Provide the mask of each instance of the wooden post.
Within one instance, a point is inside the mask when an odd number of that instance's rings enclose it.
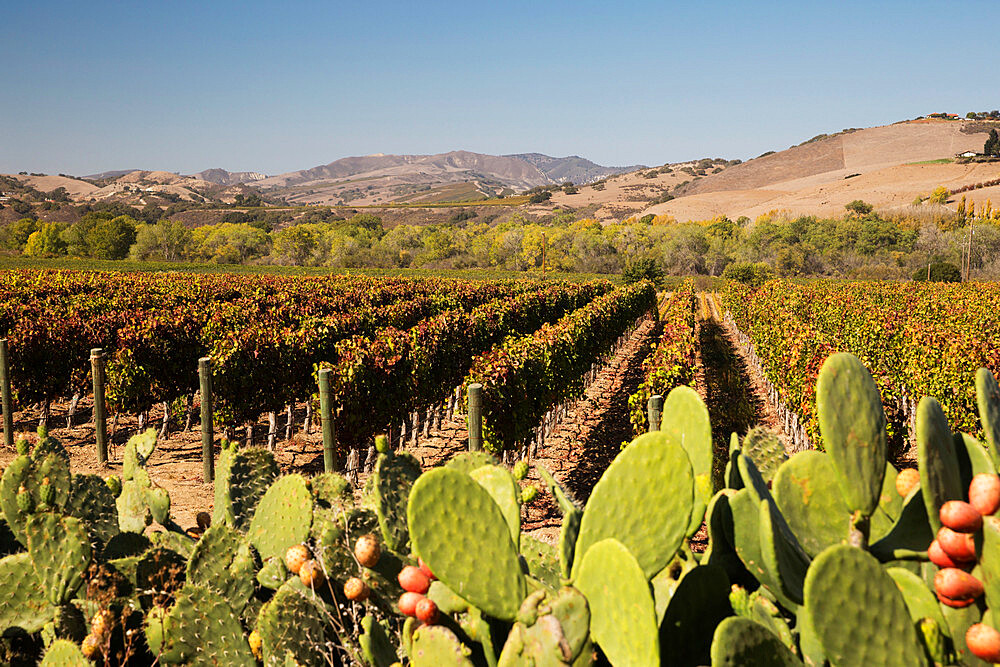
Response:
[[[103,350],[99,348],[93,348],[90,354],[92,373],[94,397],[94,404],[93,408],[96,440],[98,457],[98,464],[106,464],[108,457],[105,393],[105,371]]]
[[[9,372],[8,349],[8,343],[6,338],[0,340],[0,385],[2,385],[2,407],[4,440],[5,444],[8,449],[14,449],[13,417],[11,389],[11,384]]]
[[[659,431],[661,426],[662,412],[664,400],[662,395],[657,394],[649,397],[647,408],[649,425],[648,430],[650,432]]]
[[[212,483],[214,475],[214,450],[213,443],[214,439],[212,393],[211,358],[207,357],[199,358],[198,367],[200,382],[201,415],[203,473],[203,483]]]
[[[482,392],[483,386],[479,383],[473,383],[468,386],[468,419],[469,451],[477,451],[481,450],[483,445],[482,434]]]
[[[335,472],[336,437],[332,402],[330,377],[331,369],[320,369],[319,374],[320,406],[324,453],[324,472]]]

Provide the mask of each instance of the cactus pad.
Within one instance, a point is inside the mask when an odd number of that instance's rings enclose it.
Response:
[[[691,513],[687,534],[692,536],[701,525],[708,502],[713,494],[712,477],[714,452],[709,412],[698,393],[690,387],[681,385],[671,389],[664,402],[660,430],[666,437],[667,442],[683,447],[689,458],[694,478],[694,503]]]
[[[256,628],[262,637],[264,665],[281,664],[289,652],[301,665],[324,664],[323,654],[327,643],[332,637],[332,630],[324,620],[329,611],[322,607],[322,603],[303,587],[299,579],[292,579],[281,587],[275,595],[261,610]]]
[[[524,534],[521,539],[520,551],[528,567],[528,572],[535,578],[539,580],[552,589],[558,589],[561,584],[561,570],[558,552],[557,548],[528,534]]]
[[[828,454],[812,450],[797,453],[781,466],[773,480],[772,491],[774,499],[803,548],[809,555],[814,556],[833,544],[847,543],[851,516],[840,492],[831,458]]]
[[[409,536],[406,517],[407,501],[412,486],[421,473],[419,462],[410,454],[382,454],[378,456],[373,476],[375,506],[384,543],[391,550],[405,554],[409,549]]]
[[[87,533],[79,519],[63,516],[53,513],[42,513],[30,517],[25,527],[29,551],[36,576],[51,603],[58,605],[67,603],[79,588],[91,558],[91,547]]]
[[[931,528],[935,535],[941,526],[939,516],[940,507],[949,500],[964,498],[958,461],[954,446],[954,441],[949,424],[937,400],[929,397],[925,397],[919,402],[916,414],[916,433],[918,452],[918,465],[920,472],[920,485]]]
[[[4,593],[4,604],[0,604],[0,635],[11,628],[18,627],[29,633],[37,632],[54,617],[56,609],[48,600],[46,593],[35,574],[29,554],[23,552],[0,559],[0,588]]]
[[[575,578],[575,587],[581,591],[587,599],[591,616],[591,635],[613,665],[659,665],[659,643],[654,602],[649,591],[648,578],[641,566],[625,546],[613,539],[604,539],[594,544],[580,557]]]
[[[361,621],[361,627],[362,631],[358,639],[361,650],[368,664],[374,667],[389,667],[398,661],[396,651],[385,630],[372,614],[368,614]]]
[[[803,599],[803,584],[810,561],[788,526],[773,500],[769,498],[761,502],[759,508],[759,534],[761,555],[765,566],[769,573],[769,579],[778,585],[783,596],[796,604],[801,604]]]
[[[573,568],[574,576],[582,557],[593,544],[608,538],[616,539],[632,553],[649,579],[659,571],[671,560],[687,533],[694,500],[694,481],[688,456],[680,446],[669,442],[667,433],[660,431],[642,435],[627,446],[613,461],[595,486],[585,509],[576,543]]]
[[[576,544],[578,537],[583,514],[579,509],[573,509],[565,513],[562,521],[559,542],[559,558],[561,571],[564,578],[569,578],[571,574]]]
[[[231,605],[235,613],[240,614],[253,591],[253,581],[255,570],[253,559],[248,544],[241,534],[224,523],[220,523],[209,528],[195,545],[187,564],[187,581],[214,589]]]
[[[711,648],[711,663],[713,667],[801,667],[802,663],[782,642],[779,638],[759,623],[742,617],[732,617],[722,621],[715,630]]]
[[[908,570],[898,567],[886,568],[886,572],[894,581],[902,596],[910,615],[911,620],[916,623],[925,618],[932,618],[941,628],[946,627],[946,622],[938,602],[934,594],[920,577]]]
[[[82,520],[92,541],[104,545],[119,533],[118,519],[115,507],[115,497],[103,479],[96,475],[73,475],[70,496],[66,508],[67,514]]]
[[[751,458],[763,478],[768,482],[772,480],[780,465],[788,458],[777,434],[767,427],[758,426],[751,429],[743,440],[742,452]]]
[[[732,613],[729,597],[730,587],[725,571],[720,567],[712,565],[700,565],[690,570],[683,576],[670,600],[659,628],[660,656],[661,664],[673,664],[694,665],[708,664],[714,629],[723,619]]]
[[[457,454],[446,463],[445,467],[457,470],[466,474],[485,465],[497,465],[497,459],[489,453],[482,451],[470,451]]]
[[[981,368],[977,371],[975,380],[978,410],[981,422],[986,438],[986,442],[994,465],[1000,466],[1000,387],[991,372],[985,368]]]
[[[147,617],[146,628],[151,647],[158,643],[158,652],[163,662],[182,662],[194,665],[245,665],[249,667],[256,665],[238,618],[233,613],[228,603],[216,592],[206,587],[188,583],[177,594],[175,603],[168,609],[166,615],[151,612]]]
[[[922,497],[922,490],[918,486],[903,502],[903,506],[896,521],[885,536],[870,545],[870,552],[884,562],[894,560],[893,551],[897,549],[902,549],[914,551],[925,551],[934,538],[928,519],[926,506]]]
[[[249,528],[248,537],[263,559],[275,556],[283,557],[287,549],[293,545],[303,543],[309,535],[312,519],[312,497],[304,479],[299,475],[294,474],[281,477],[270,486],[258,504]]]
[[[520,487],[509,472],[499,466],[487,465],[472,471],[468,474],[487,491],[500,509],[509,528],[512,541],[516,549],[520,548],[521,507],[520,500]]]
[[[814,560],[805,579],[805,611],[831,665],[918,665],[924,663],[923,650],[902,595],[891,577],[885,573],[876,559],[860,549],[844,545],[837,545],[827,549]]]
[[[831,458],[837,482],[849,512],[859,511],[865,516],[871,516],[879,502],[887,455],[886,420],[878,388],[868,371],[858,358],[848,353],[837,353],[827,358],[820,370],[816,386],[816,401],[819,425],[824,446]]]
[[[563,488],[547,470],[540,465],[536,465],[536,469],[540,477],[550,492],[556,500],[564,516],[575,511],[579,513],[580,509],[569,492]]]
[[[41,662],[39,667],[90,667],[91,662],[87,660],[77,645],[71,641],[64,639],[56,639],[49,645]]]
[[[215,486],[215,498],[213,514],[213,523],[227,522],[239,530],[244,531],[249,527],[255,508],[269,487],[278,475],[278,467],[272,452],[259,448],[240,449],[233,445],[222,450],[220,454]]]
[[[444,467],[429,471],[420,477],[411,490],[408,508],[408,523],[413,550],[421,556],[438,578],[454,591],[487,614],[503,620],[513,620],[526,593],[526,584],[507,524],[500,509],[486,491],[468,475],[452,468]]]
[[[412,667],[436,667],[463,666],[472,667],[473,664],[469,657],[471,653],[470,649],[460,642],[451,630],[439,625],[423,625],[414,632],[410,649],[410,656]]]

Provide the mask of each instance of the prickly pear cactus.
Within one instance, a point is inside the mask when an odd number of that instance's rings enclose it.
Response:
[[[258,504],[247,534],[250,541],[260,554],[262,559],[278,556],[283,557],[287,549],[293,545],[303,543],[309,535],[312,519],[312,497],[304,479],[299,475],[292,474],[281,477],[271,485]]]
[[[742,452],[752,459],[765,481],[771,482],[779,467],[788,458],[777,433],[766,427],[756,426],[749,431],[743,441]]]
[[[939,515],[940,508],[945,502],[963,498],[960,470],[950,426],[937,400],[929,397],[924,397],[918,404],[916,415],[916,431],[921,490],[931,528],[935,535],[941,526]]]
[[[518,621],[511,629],[497,662],[497,667],[513,667],[526,664],[541,665],[569,665],[574,663],[587,648],[590,615],[586,599],[573,588],[563,588],[553,594],[542,589],[528,596],[519,610]]]
[[[595,486],[582,518],[579,537],[576,541],[573,570],[575,578],[577,565],[589,548],[601,540],[612,538],[624,545],[638,561],[648,579],[662,569],[674,555],[687,533],[695,496],[694,477],[688,456],[683,448],[669,441],[670,436],[662,431],[642,435],[627,446],[615,459]]]
[[[363,655],[368,664],[374,667],[389,667],[394,663],[398,662],[398,657],[395,649],[386,631],[372,614],[368,614],[361,621],[361,632],[358,640]]]
[[[615,539],[605,539],[591,546],[581,557],[573,583],[587,598],[591,616],[591,635],[611,664],[618,665],[653,666],[659,664],[660,653],[655,606],[649,590],[647,575],[626,547]]]
[[[471,652],[469,648],[459,641],[452,631],[440,625],[423,625],[414,632],[410,649],[410,659],[413,667],[450,667],[455,666],[470,667],[474,664],[470,659]]]
[[[713,667],[801,667],[802,662],[782,643],[780,639],[763,626],[751,620],[740,617],[732,617],[722,621],[716,628],[711,648],[711,663]]]
[[[69,499],[71,484],[71,478],[68,461],[59,452],[42,450],[40,443],[30,455],[18,455],[6,469],[0,482],[0,504],[9,527],[21,544],[26,545],[25,528],[29,515],[34,512],[62,511]]]
[[[409,532],[414,552],[421,556],[438,578],[459,595],[489,615],[504,620],[514,620],[521,602],[526,594],[526,583],[507,524],[500,509],[486,491],[468,475],[451,468],[443,467],[426,472],[415,482],[410,495],[408,509]],[[467,556],[476,553],[474,560]]]
[[[51,603],[58,605],[64,604],[70,601],[83,582],[83,577],[91,558],[91,547],[87,533],[79,519],[48,512],[31,516],[25,527],[28,543],[28,548],[35,574]]]
[[[187,565],[187,581],[214,589],[230,604],[236,614],[241,614],[253,590],[253,580],[255,573],[254,563],[248,542],[239,532],[223,523],[210,527],[202,536],[194,548]]]
[[[826,549],[813,561],[805,580],[805,610],[831,665],[924,665],[923,650],[902,595],[893,580],[882,568],[877,560],[865,551],[851,546],[839,545]]]
[[[984,431],[989,452],[995,466],[1000,467],[1000,387],[991,372],[985,368],[981,368],[977,371],[975,380],[978,410],[982,426]]]
[[[278,467],[272,452],[259,448],[239,448],[236,443],[227,443],[220,453],[215,485],[215,498],[213,514],[213,524],[224,522],[244,532],[249,526],[256,507],[268,488],[278,476]]]
[[[49,645],[41,662],[41,667],[88,667],[92,664],[85,657],[78,646],[74,643],[65,639],[57,639]]]
[[[330,614],[321,601],[303,587],[298,579],[291,579],[281,587],[272,599],[264,605],[258,618],[257,628],[262,640],[264,665],[283,664],[286,655],[290,653],[298,663],[305,665],[323,664],[326,645],[333,637],[332,628],[324,620]]]
[[[660,430],[666,437],[666,442],[683,447],[688,456],[694,477],[694,504],[691,511],[687,535],[692,535],[700,528],[708,502],[713,494],[712,474],[714,462],[714,452],[709,411],[694,388],[681,385],[671,390],[664,401]]]
[[[404,453],[400,454],[386,453],[378,456],[373,475],[375,505],[384,544],[391,550],[400,553],[406,553],[409,549],[409,537],[406,516],[407,501],[411,487],[422,472],[419,463],[412,455]]]
[[[520,550],[521,524],[520,488],[510,473],[498,466],[488,465],[472,471],[468,474],[487,491],[500,509],[507,523],[515,548]]]
[[[0,604],[0,635],[12,628],[19,628],[29,633],[37,632],[55,616],[56,608],[49,600],[44,589],[35,574],[31,559],[28,553],[23,552],[0,559],[0,589],[4,596],[4,604]]]
[[[253,667],[256,663],[246,639],[238,617],[234,615],[230,606],[218,593],[206,587],[188,583],[178,592],[175,603],[164,613],[157,606],[147,614],[146,627],[147,640],[153,653],[158,656],[161,662],[197,665],[242,665]]]
[[[468,473],[485,465],[496,465],[498,462],[496,458],[487,452],[483,451],[470,451],[457,454],[448,461],[444,466],[457,470],[461,472]]]
[[[551,588],[556,589],[560,586],[562,572],[557,548],[528,534],[524,534],[521,540],[520,551],[528,567],[529,574]]]
[[[798,452],[779,468],[774,478],[771,490],[778,507],[807,553],[814,556],[833,544],[847,543],[851,515],[841,494],[832,462],[828,454],[814,450]]]
[[[115,497],[105,482],[98,475],[74,475],[72,479],[70,497],[65,509],[68,515],[78,518],[82,521],[93,543],[103,546],[119,533],[118,519],[115,506]]]
[[[829,357],[822,366],[817,380],[816,393],[818,420],[824,446],[831,458],[837,481],[849,513],[859,512],[865,517],[871,516],[879,502],[887,457],[886,420],[877,386],[868,371],[857,357],[848,353],[837,353]]]

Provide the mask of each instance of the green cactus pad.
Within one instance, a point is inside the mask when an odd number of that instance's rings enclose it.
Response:
[[[801,667],[802,663],[783,643],[780,639],[763,626],[751,620],[740,617],[731,617],[722,621],[716,628],[711,647],[711,663],[713,667]]]
[[[31,456],[22,455],[15,458],[6,469],[0,482],[0,505],[11,530],[21,544],[26,545],[25,525],[31,511],[62,511],[69,499],[71,484],[69,465],[66,458],[60,453],[41,449],[37,447]],[[30,507],[22,508],[19,504],[19,491],[22,486],[26,489],[26,494],[20,499]]]
[[[368,614],[361,621],[361,627],[362,631],[358,639],[362,653],[367,663],[373,667],[389,667],[398,660],[395,648],[385,630],[372,614]]]
[[[571,574],[575,551],[583,515],[582,511],[574,509],[564,514],[561,526],[559,542],[559,559],[561,571],[563,578],[569,578]]]
[[[104,545],[119,533],[118,519],[115,504],[115,497],[103,479],[96,475],[73,475],[72,480],[70,497],[66,507],[66,513],[83,521],[85,527],[92,541]]]
[[[761,502],[759,509],[759,534],[761,555],[765,566],[769,573],[769,579],[779,585],[782,595],[796,604],[801,604],[803,592],[802,588],[810,560],[791,531],[773,500],[769,498]]]
[[[893,554],[894,550],[925,551],[934,538],[928,519],[926,506],[922,497],[922,489],[918,487],[912,491],[904,501],[899,516],[887,534],[876,542],[870,545],[870,552],[883,562],[887,562],[895,559]]]
[[[552,589],[557,589],[561,586],[562,571],[560,566],[559,553],[557,548],[528,534],[521,536],[520,551],[528,567],[528,573]]]
[[[67,603],[79,588],[91,558],[91,547],[87,533],[79,519],[63,516],[53,513],[44,513],[31,516],[25,527],[29,551],[36,576],[51,603],[58,605]]]
[[[0,604],[0,635],[4,634],[8,629],[16,627],[30,633],[37,632],[54,617],[57,608],[48,601],[45,590],[37,579],[29,554],[23,552],[0,559],[0,590],[4,591],[4,604]]]
[[[187,581],[215,589],[232,607],[235,613],[240,614],[253,591],[253,581],[256,570],[248,543],[239,532],[223,523],[209,527],[195,546],[187,563]]]
[[[383,454],[378,456],[373,476],[375,506],[384,543],[389,549],[401,553],[406,553],[409,549],[409,537],[406,514],[407,502],[411,487],[421,473],[420,464],[411,454]]]
[[[693,388],[681,385],[672,389],[664,400],[660,432],[665,435],[667,442],[683,447],[688,456],[694,476],[694,504],[691,511],[687,535],[692,535],[700,528],[708,502],[713,494],[712,477],[714,453],[709,412],[699,394]]]
[[[742,452],[751,458],[759,472],[766,482],[771,482],[779,467],[788,458],[777,433],[766,427],[758,426],[751,429],[744,438]]]
[[[282,557],[272,557],[266,561],[256,575],[257,581],[262,587],[273,590],[278,590],[287,579],[289,573]]]
[[[865,516],[870,516],[878,505],[887,457],[886,420],[877,386],[868,371],[857,357],[848,353],[837,353],[829,357],[821,367],[816,386],[816,400],[818,419],[824,445],[831,458],[837,481],[849,513],[859,511]]]
[[[810,555],[815,556],[829,546],[847,542],[851,515],[842,497],[835,475],[834,467],[829,455],[815,450],[796,453],[777,471],[771,489],[776,503],[803,547]]]
[[[916,414],[916,434],[918,450],[918,465],[920,473],[920,485],[932,532],[936,534],[941,526],[939,516],[940,507],[947,501],[964,498],[959,467],[950,426],[937,400],[929,397],[925,397],[919,402]]]
[[[575,585],[587,599],[591,616],[591,635],[612,665],[659,665],[659,643],[654,602],[649,591],[647,575],[627,548],[615,539],[604,539],[594,544],[582,555],[576,568]]]
[[[435,602],[441,612],[448,614],[455,614],[468,611],[470,607],[469,603],[455,593],[442,582],[439,580],[433,580],[426,595],[430,599]]]
[[[150,428],[145,431],[130,438],[128,444],[134,445],[135,451],[140,465],[144,465],[146,461],[150,458],[155,448],[157,440],[157,432],[155,428]]]
[[[216,478],[213,523],[227,522],[239,530],[244,531],[248,529],[256,507],[272,483],[278,476],[278,467],[273,454],[265,449],[257,448],[238,449],[235,445],[222,451]]]
[[[694,568],[684,575],[671,598],[659,628],[660,656],[661,664],[680,665],[695,665],[708,664],[714,629],[724,618],[732,614],[729,598],[730,588],[728,577],[721,567],[710,565],[702,565]]]
[[[984,367],[977,370],[975,380],[978,411],[990,454],[995,466],[1000,466],[1000,387],[991,372]]]
[[[262,559],[278,556],[282,557],[290,546],[304,542],[309,534],[312,521],[312,497],[304,478],[296,474],[281,477],[270,486],[258,504],[248,531],[248,538],[260,554]]]
[[[756,622],[761,624],[776,636],[794,653],[796,652],[794,639],[791,631],[777,606],[758,589],[751,597],[749,601],[749,617]]]
[[[157,644],[161,662],[181,662],[192,665],[228,665],[253,667],[256,663],[246,639],[238,617],[234,615],[229,604],[215,591],[206,587],[188,583],[178,592],[175,603],[169,608],[165,616],[160,613],[147,614],[146,630],[150,645]]]
[[[90,667],[91,662],[85,658],[79,646],[71,641],[64,639],[56,639],[47,649],[40,664],[41,667]]]
[[[329,612],[320,600],[304,588],[296,577],[283,585],[271,600],[261,610],[257,625],[262,641],[264,665],[281,664],[289,651],[299,663],[306,665],[323,664],[326,643],[332,639],[332,628],[324,620]]]
[[[703,564],[717,565],[723,568],[731,582],[746,582],[750,576],[738,555],[735,546],[734,522],[730,499],[735,492],[731,489],[723,489],[716,494],[709,503],[706,513],[706,525],[709,542],[701,560]]]
[[[737,554],[749,572],[757,579],[767,579],[767,574],[760,548],[760,530],[759,526],[760,506],[748,489],[744,488],[736,492],[730,496],[728,503],[732,516],[733,541]]]
[[[954,662],[965,667],[986,667],[990,663],[980,660],[969,651],[965,641],[966,632],[970,626],[983,620],[981,611],[977,604],[962,608],[953,608],[942,605],[941,612],[947,621],[947,627],[943,628],[952,639],[952,646],[956,660]]]
[[[996,468],[990,454],[982,443],[973,437],[965,433],[954,433],[953,437],[954,445],[959,466],[961,485],[963,489],[968,489],[972,479],[976,474],[985,473],[996,473]]]
[[[920,577],[908,570],[898,567],[888,567],[885,571],[894,581],[902,596],[910,615],[911,620],[915,623],[925,618],[933,618],[942,628],[946,627],[946,621],[941,611],[941,607],[934,594]]]
[[[887,462],[879,504],[871,518],[870,527],[870,541],[876,541],[888,534],[902,511],[903,499],[897,491],[895,486],[898,473],[891,463]]]
[[[979,546],[980,560],[979,558],[980,574],[984,587],[987,606],[991,609],[1000,610],[1000,516],[994,515],[984,517],[981,542]]]
[[[115,503],[118,515],[119,528],[123,532],[142,533],[152,520],[152,516],[146,503],[148,486],[142,484],[140,480],[130,479],[123,482],[121,494],[116,498]]]
[[[472,471],[485,465],[493,465],[497,464],[497,459],[489,453],[482,451],[471,451],[458,453],[445,464],[444,466],[467,474]]]
[[[805,610],[831,665],[896,665],[907,666],[924,664],[923,650],[902,595],[891,577],[886,574],[876,559],[860,549],[839,544],[824,550],[813,562],[805,579]]]
[[[520,499],[520,488],[510,473],[505,469],[498,466],[487,465],[467,473],[488,492],[501,511],[510,531],[512,541],[516,549],[520,549],[521,506]]]
[[[434,667],[465,666],[472,667],[473,663],[470,659],[471,652],[469,648],[462,644],[452,631],[440,625],[423,625],[414,632],[410,649],[410,658],[412,667]]]
[[[594,488],[585,510],[576,544],[573,573],[589,548],[601,540],[612,538],[626,546],[640,564],[648,579],[657,573],[671,560],[687,533],[694,500],[694,481],[688,456],[680,446],[669,442],[667,433],[660,431],[642,435],[627,446],[612,462]]]
[[[169,494],[165,488],[161,487],[147,488],[146,497],[146,503],[150,510],[152,518],[158,523],[162,525],[166,525],[169,519],[170,501]]]
[[[503,620],[513,620],[526,593],[526,583],[508,527],[501,511],[486,490],[466,474],[452,468],[444,467],[429,471],[420,477],[411,490],[408,508],[408,523],[413,550],[425,561],[436,576],[458,594],[487,614]],[[467,554],[476,554],[475,558],[469,558]]]

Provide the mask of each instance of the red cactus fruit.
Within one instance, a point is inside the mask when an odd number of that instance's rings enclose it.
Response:
[[[422,600],[425,599],[422,594],[407,591],[402,594],[399,599],[398,604],[400,612],[408,616],[415,616],[417,604]]]
[[[425,624],[430,625],[436,624],[439,614],[438,608],[434,602],[424,596],[417,604],[415,610],[416,617]]]
[[[422,594],[426,593],[430,585],[430,580],[426,574],[419,568],[414,566],[406,566],[400,572],[398,576],[398,581],[401,587],[406,591]]]
[[[937,540],[933,540],[928,550],[928,555],[931,562],[943,568],[954,567],[959,567],[944,551]]]
[[[919,473],[916,469],[908,468],[900,471],[896,478],[895,485],[896,490],[899,495],[905,498],[911,491],[915,487],[919,484],[920,478]]]
[[[977,623],[969,626],[965,637],[966,645],[975,656],[989,663],[1000,663],[1000,632],[993,628],[982,623]]]
[[[983,594],[983,586],[981,582],[970,574],[957,568],[944,568],[935,573],[935,591],[940,595],[951,600],[960,601],[968,600],[977,598]]]
[[[358,539],[355,545],[354,554],[359,563],[364,567],[371,568],[376,566],[380,558],[381,550],[378,538],[373,534],[365,534]]]
[[[351,577],[344,583],[344,593],[347,598],[352,601],[361,602],[365,601],[369,596],[370,591],[368,585],[361,579],[357,577]]]
[[[995,514],[1000,508],[1000,476],[992,473],[981,473],[974,476],[969,486],[969,502],[982,516],[989,516]]]
[[[939,517],[943,525],[959,533],[974,533],[982,527],[982,514],[975,509],[971,504],[958,500],[951,500],[943,504],[939,511]]]
[[[420,570],[432,581],[436,579],[435,575],[433,573],[427,565],[422,558],[418,558],[418,565]]]
[[[976,561],[975,544],[972,534],[966,533],[959,533],[945,526],[940,529],[937,535],[937,541],[945,553],[956,563],[966,563]]]

